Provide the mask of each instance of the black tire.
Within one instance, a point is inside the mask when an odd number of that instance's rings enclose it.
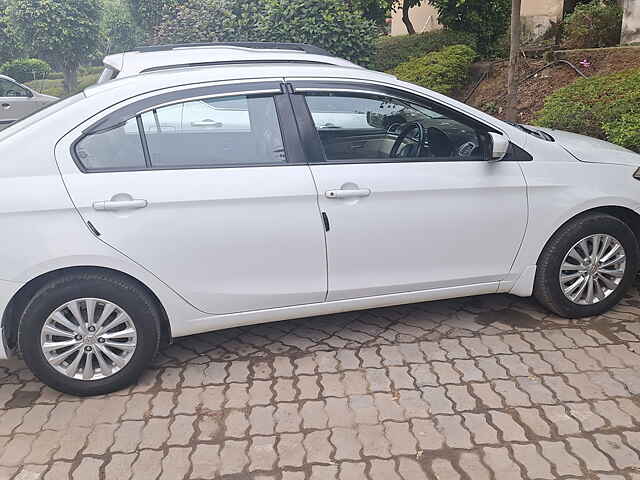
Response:
[[[78,396],[91,396],[109,393],[122,389],[136,382],[157,353],[161,336],[160,317],[155,301],[146,291],[124,277],[99,271],[62,274],[39,289],[26,307],[20,319],[18,335],[18,343],[25,362],[37,378],[52,388],[65,393]],[[137,331],[137,346],[130,360],[121,370],[106,378],[95,380],[80,380],[69,377],[59,372],[49,364],[42,351],[40,338],[43,325],[53,311],[68,302],[79,298],[99,298],[115,303],[127,312]]]
[[[542,305],[561,317],[572,318],[579,318],[600,315],[618,303],[633,282],[638,269],[638,242],[633,232],[627,224],[617,218],[607,214],[599,213],[592,213],[580,216],[560,228],[549,241],[545,247],[538,261],[534,289],[534,296]],[[627,262],[624,275],[617,288],[610,295],[600,302],[589,305],[576,304],[564,295],[559,279],[561,264],[568,252],[577,242],[593,234],[607,234],[612,236],[621,243],[625,251]]]

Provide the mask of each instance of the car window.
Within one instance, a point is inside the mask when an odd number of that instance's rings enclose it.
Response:
[[[15,83],[5,79],[0,79],[0,97],[30,97],[31,95],[27,89]]]
[[[137,119],[133,118],[116,128],[101,132],[93,133],[82,138],[77,144],[75,149],[76,157],[86,170],[94,171],[138,169],[145,168],[146,165],[142,141],[137,126]]]
[[[145,152],[148,156],[148,163],[151,168],[186,168],[285,164],[286,157],[275,105],[274,98],[269,96],[244,96],[238,96],[192,100],[151,109],[115,128],[90,134],[76,145],[76,156],[86,170],[115,170],[145,168]]]
[[[321,92],[304,95],[322,144],[327,161],[397,161],[421,159],[425,161],[468,161],[485,159],[486,135],[468,122],[436,109],[381,95],[334,93]]]
[[[152,166],[166,168],[251,165],[286,163],[286,159],[274,101],[272,97],[233,96],[229,97],[196,100],[154,109],[143,114],[142,118]]]

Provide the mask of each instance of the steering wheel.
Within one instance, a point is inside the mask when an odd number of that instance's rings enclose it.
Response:
[[[417,142],[418,147],[417,154],[411,156],[422,157],[426,135],[424,127],[420,122],[409,122],[401,129],[390,152],[390,158],[400,158],[399,152],[403,142],[408,138]],[[417,130],[418,134],[417,138],[409,137],[409,135],[413,130]]]

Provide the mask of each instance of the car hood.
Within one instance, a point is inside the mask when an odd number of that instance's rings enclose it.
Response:
[[[545,132],[552,136],[558,144],[580,161],[591,163],[614,164],[618,165],[635,166],[640,167],[640,155],[632,151],[605,141],[586,136],[564,131],[538,127],[531,127]]]

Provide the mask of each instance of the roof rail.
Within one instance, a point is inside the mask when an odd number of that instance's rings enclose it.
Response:
[[[306,53],[327,56],[334,56],[324,49],[311,45],[300,43],[261,42],[214,42],[212,43],[196,43],[174,44],[149,46],[136,48],[134,51],[141,52],[147,52],[168,51],[181,48],[230,46],[231,47],[238,47],[258,49],[271,49],[298,50]]]

